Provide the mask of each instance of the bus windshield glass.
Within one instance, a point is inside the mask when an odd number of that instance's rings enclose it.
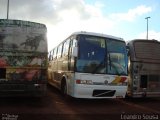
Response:
[[[127,61],[126,50],[125,43],[120,41],[112,40],[108,40],[107,43],[107,49],[108,53],[107,66],[108,64],[107,69],[109,74],[125,74],[126,76],[127,72]]]
[[[126,51],[125,42],[119,41],[120,40],[115,40],[103,37],[93,36],[85,35],[81,35],[79,40],[78,41],[79,53],[76,64],[76,71],[79,72],[87,73],[100,74],[115,74],[126,75],[127,73],[127,60]]]

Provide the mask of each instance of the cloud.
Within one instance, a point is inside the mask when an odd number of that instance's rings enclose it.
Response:
[[[152,8],[150,7],[144,6],[146,5],[140,5],[142,6],[137,6],[137,7],[133,9],[129,9],[127,13],[115,13],[111,15],[112,18],[117,19],[120,21],[122,20],[125,21],[130,21],[128,22],[134,21],[137,17],[150,12],[152,11]]]
[[[57,0],[57,2],[53,1],[57,4],[54,4],[55,9],[57,12],[59,20],[58,22],[52,24],[52,28],[51,25],[48,25],[48,34],[49,42],[51,43],[55,42],[54,43],[54,45],[52,44],[52,47],[50,47],[51,44],[49,44],[49,50],[51,48],[55,45],[58,45],[58,41],[61,40],[62,40],[72,33],[76,31],[88,31],[106,33],[107,31],[107,29],[112,29],[115,23],[102,14],[102,12],[101,8],[103,7],[100,3],[96,3],[92,5],[87,4],[82,0],[71,0],[66,2],[65,4],[66,0]],[[55,39],[56,37],[57,39],[57,40]]]
[[[102,5],[100,2],[96,2],[95,5],[90,5],[85,3],[84,0],[22,0],[10,0],[10,7],[9,18],[12,19],[33,20],[36,21],[41,21],[53,24],[55,24],[59,23],[68,19],[73,19],[86,20],[90,19],[94,17],[94,18],[98,17],[102,17],[101,9]],[[0,9],[2,12],[3,10],[3,18],[7,17],[6,16],[6,11],[5,11],[7,4],[6,0],[1,0]]]
[[[160,41],[160,32],[157,32],[153,30],[149,30],[151,31],[148,31],[148,39],[155,39]],[[146,32],[143,32],[139,34],[137,38],[140,39],[146,39]]]
[[[87,4],[86,5],[85,0],[22,0],[10,0],[10,6],[9,19],[16,19],[33,21],[43,23],[47,25],[48,31],[48,40],[49,45],[53,45],[54,46],[58,44],[59,40],[63,40],[66,37],[73,32],[78,31],[86,31],[99,32],[106,33],[107,31],[108,30],[113,28],[114,24],[114,22],[107,17],[109,16],[104,16],[102,12],[102,8],[105,6],[100,2],[96,2],[91,5],[92,4]],[[0,18],[6,18],[6,14],[5,7],[7,4],[6,0],[1,0],[0,8],[0,11],[4,11],[2,16],[2,12]],[[5,9],[1,9],[2,7]]]
[[[99,5],[100,7],[100,3],[97,5],[97,4],[94,6],[85,4],[84,0],[24,0],[10,0],[10,7],[9,18],[12,19],[18,19],[29,20],[42,21],[51,22],[52,24],[56,24],[66,19],[67,18],[77,18],[77,17],[82,20],[86,20],[91,18],[93,17],[97,17],[101,16],[101,12],[98,8],[98,6]],[[6,10],[7,4],[6,0],[2,0],[1,5],[0,3],[0,8],[4,7]],[[5,18],[6,11],[1,9],[0,10],[3,11],[3,15]]]
[[[63,40],[67,37],[73,32],[78,31],[89,31],[102,33],[115,35],[117,30],[119,31],[119,28],[117,27],[119,22],[116,20],[131,21],[132,21],[137,17],[152,11],[152,9],[153,8],[142,5],[137,7],[133,9],[129,9],[128,12],[124,13],[115,13],[110,16],[107,16],[103,14],[104,4],[103,4],[99,1],[91,4],[87,4],[84,0],[10,0],[10,10],[9,19],[16,19],[33,21],[43,23],[47,25],[48,33],[48,40],[49,50],[57,45]],[[5,6],[7,5],[6,0],[1,0],[0,5],[0,9],[1,13],[0,18],[6,18],[6,8]]]

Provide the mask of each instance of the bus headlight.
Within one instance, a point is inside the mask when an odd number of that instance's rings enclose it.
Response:
[[[133,80],[133,85],[137,86],[138,84],[139,76],[138,75],[134,75]]]
[[[90,85],[93,84],[92,80],[76,80],[76,84],[86,84]]]
[[[123,86],[127,86],[128,84],[128,82],[123,82],[122,84]]]
[[[122,83],[118,83],[117,85],[126,86],[129,84],[126,82],[120,82]]]

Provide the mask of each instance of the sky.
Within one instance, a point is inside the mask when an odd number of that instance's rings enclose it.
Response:
[[[48,46],[48,50],[52,49],[69,36],[74,32],[80,31],[84,31],[101,33],[110,35],[120,37],[127,41],[134,39],[145,39],[147,32],[147,21],[146,17],[150,17],[148,20],[148,39],[156,39],[160,41],[160,14],[159,10],[160,6],[160,0],[9,0],[9,19],[24,20],[42,23],[46,24],[47,28]],[[0,19],[7,19],[7,0],[0,0]]]

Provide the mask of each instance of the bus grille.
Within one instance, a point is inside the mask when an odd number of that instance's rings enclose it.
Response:
[[[114,96],[115,92],[117,91],[115,90],[94,90],[93,93],[93,97],[110,97]]]

